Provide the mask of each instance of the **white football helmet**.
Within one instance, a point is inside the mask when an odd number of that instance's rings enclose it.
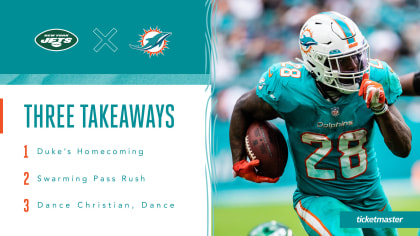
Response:
[[[324,12],[313,16],[304,24],[300,32],[300,47],[304,65],[309,72],[313,75],[316,80],[321,82],[326,85],[334,88],[343,93],[349,94],[358,91],[361,80],[364,73],[369,73],[369,46],[367,42],[357,26],[352,20],[336,12]]]

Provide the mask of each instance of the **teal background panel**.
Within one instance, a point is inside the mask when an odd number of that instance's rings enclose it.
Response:
[[[174,1],[170,0],[150,1],[104,1],[94,0],[84,1],[78,0],[65,2],[47,1],[1,1],[0,6],[0,20],[2,28],[0,35],[0,73],[5,74],[169,74],[205,74],[209,62],[206,58],[206,5],[204,0],[192,0]],[[64,51],[48,51],[38,46],[35,42],[35,37],[42,32],[53,28],[63,29],[69,31],[77,36],[80,41],[73,47]],[[166,39],[169,41],[163,55],[149,57],[147,53],[129,48],[129,44],[139,44],[140,35],[144,34],[144,30],[157,27],[162,31],[173,33]],[[105,35],[114,28],[118,31],[110,40],[119,49],[114,52],[105,46],[97,53],[93,49],[101,40],[92,32],[96,27]]]
[[[209,74],[25,74],[21,75],[17,74],[0,74],[0,85],[208,85],[211,78]]]

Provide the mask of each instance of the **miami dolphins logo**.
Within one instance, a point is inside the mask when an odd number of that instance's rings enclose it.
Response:
[[[306,53],[307,53],[312,49],[312,45],[317,45],[318,43],[312,37],[312,32],[308,28],[303,31],[301,36],[300,38],[300,42],[301,50]]]
[[[169,41],[165,40],[173,33],[167,32],[163,32],[159,29],[156,27],[155,29],[149,28],[149,30],[144,30],[145,33],[142,35],[138,35],[142,38],[138,41],[139,43],[140,41],[141,45],[134,45],[130,44],[129,46],[133,49],[142,51],[149,54],[149,58],[153,55],[163,54],[163,50],[167,48],[167,44]]]

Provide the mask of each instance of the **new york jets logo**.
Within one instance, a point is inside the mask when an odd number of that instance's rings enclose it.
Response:
[[[43,32],[39,34],[35,37],[35,41],[37,45],[44,49],[52,51],[61,51],[66,50],[76,45],[78,41],[78,40],[77,36],[70,32],[66,30],[60,29],[51,29]]]
[[[163,50],[167,48],[168,48],[167,45],[169,41],[165,40],[173,33],[167,32],[163,32],[159,29],[156,27],[155,29],[149,28],[149,30],[144,30],[145,33],[142,35],[138,35],[142,38],[138,41],[139,43],[140,41],[141,45],[134,45],[130,44],[129,46],[133,49],[142,51],[149,54],[149,58],[153,55],[163,54]]]

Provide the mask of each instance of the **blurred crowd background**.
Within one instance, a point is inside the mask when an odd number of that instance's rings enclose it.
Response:
[[[325,11],[337,11],[353,19],[369,42],[370,46],[371,58],[376,58],[387,62],[400,75],[411,72],[420,71],[420,0],[277,0],[216,0],[217,7],[214,22],[217,35],[216,41],[217,57],[215,65],[216,79],[215,93],[217,100],[215,112],[215,153],[216,177],[219,190],[235,188],[248,185],[240,180],[232,179],[232,166],[228,138],[229,120],[234,105],[238,97],[246,91],[256,86],[260,77],[272,64],[283,61],[295,61],[295,57],[301,58],[298,41],[300,28],[307,19],[317,13]],[[378,155],[386,156],[380,167],[384,178],[405,179],[413,178],[420,175],[420,164],[415,165],[416,160],[420,160],[420,150],[414,145],[420,141],[420,98],[402,97],[396,104],[411,128],[413,133],[413,149],[408,161],[402,162],[391,155],[384,144],[380,134],[376,134]],[[285,174],[279,184],[284,185],[294,185],[294,171],[290,160]],[[281,121],[276,121],[281,130],[286,133]],[[420,191],[420,179],[416,184]],[[399,166],[397,171],[395,165]]]
[[[420,69],[420,0],[285,0],[216,0],[217,6],[215,23],[217,34],[216,90],[219,100],[218,113],[219,119],[229,119],[232,106],[231,98],[244,91],[255,86],[262,73],[266,71],[271,64],[283,61],[295,61],[296,57],[301,57],[298,41],[300,28],[307,19],[317,13],[324,11],[337,11],[349,17],[355,21],[370,44],[371,57],[380,59],[387,62],[400,75]]]

